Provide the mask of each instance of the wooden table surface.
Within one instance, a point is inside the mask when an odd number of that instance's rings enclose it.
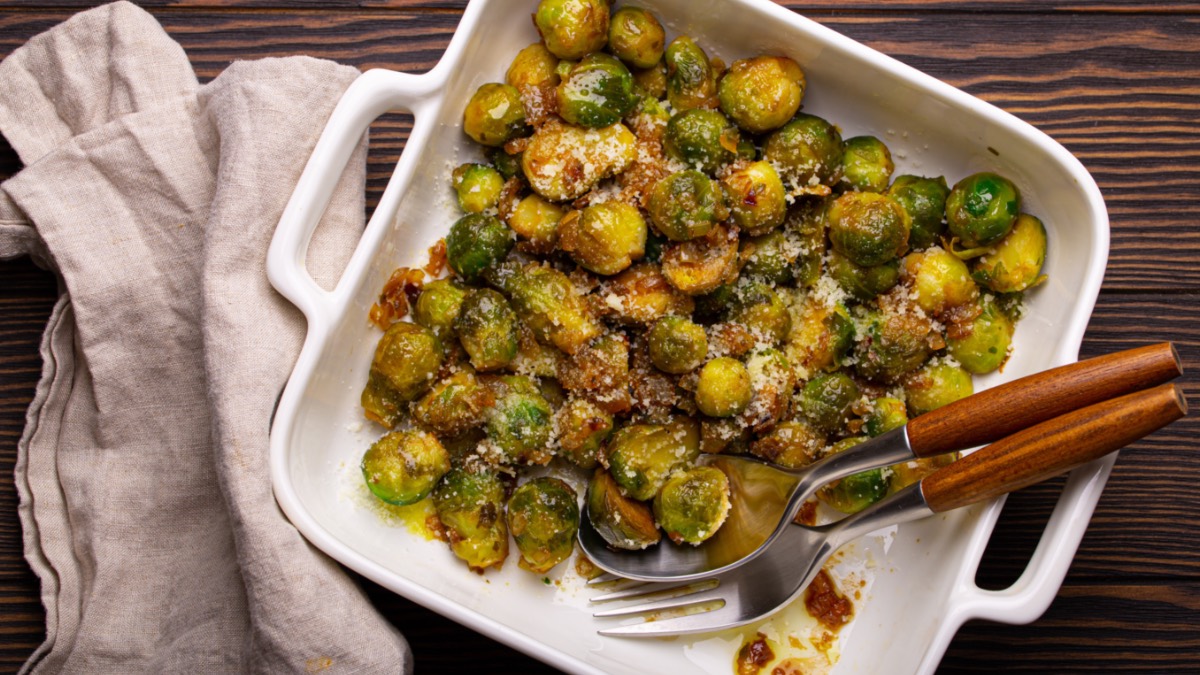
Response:
[[[1084,357],[1160,340],[1174,340],[1192,373],[1182,383],[1194,406],[1200,401],[1200,245],[1200,2],[1151,3],[1139,0],[1011,0],[1000,2],[821,0],[787,6],[1016,114],[1050,134],[1082,160],[1101,186],[1112,219],[1112,247],[1107,276],[1082,349]],[[1122,453],[1057,600],[1038,622],[1021,628],[974,621],[962,629],[945,656],[942,671],[1123,672],[1200,671],[1200,457],[1196,456],[1200,416],[1195,414]],[[461,16],[463,0],[154,0],[144,4],[188,53],[202,81],[209,81],[234,60],[302,53],[360,66],[424,72],[439,59]],[[40,372],[39,341],[57,292],[54,278],[24,259],[0,263],[0,473],[11,473],[25,414]],[[552,672],[550,668],[364,581],[375,602],[413,644],[418,673],[451,672],[485,663],[490,672]],[[0,669],[16,670],[43,638],[43,617],[37,582],[24,561],[14,486],[0,480]],[[1061,481],[1010,497],[978,574],[980,585],[1002,589],[1019,576],[1055,503]],[[88,5],[90,0],[0,0],[0,57]],[[394,114],[373,126],[369,188],[377,198],[410,129],[406,117]],[[0,142],[0,178],[21,169],[10,146]]]

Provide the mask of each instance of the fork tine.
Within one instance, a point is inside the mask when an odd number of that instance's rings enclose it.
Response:
[[[671,590],[679,590],[683,592],[670,595],[666,598],[652,602],[600,611],[593,614],[594,617],[617,617],[681,609],[686,607],[716,600],[723,600],[719,579],[714,579],[691,583],[677,589],[665,589],[664,593]],[[700,585],[702,588],[693,588]]]
[[[657,598],[662,599],[672,598],[696,593],[716,587],[720,582],[715,578],[709,578],[696,581],[677,584],[651,584],[647,583],[595,597],[590,599],[590,603],[602,603],[625,599],[640,598],[648,600]]]
[[[586,586],[593,587],[600,586],[621,581],[633,581],[622,577],[606,572],[596,577],[591,579],[586,582]]]
[[[706,632],[740,626],[754,621],[761,617],[748,618],[741,616],[733,606],[726,602],[721,607],[706,611],[702,611],[681,616],[637,623],[598,630],[599,635],[613,637],[640,638],[662,637],[685,634]]]

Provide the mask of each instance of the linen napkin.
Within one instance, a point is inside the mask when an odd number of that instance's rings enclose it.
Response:
[[[264,261],[274,226],[335,103],[358,72],[352,68],[304,57],[235,63],[211,83],[200,87],[184,53],[149,14],[129,3],[119,2],[84,12],[32,40],[0,63],[0,129],[27,167],[0,187],[0,258],[28,254],[60,275],[62,291],[42,342],[43,375],[28,413],[15,471],[27,560],[41,580],[47,619],[46,640],[25,665],[28,672],[148,673],[245,672],[409,672],[412,658],[404,638],[372,608],[360,590],[337,565],[307,544],[283,516],[272,496],[268,465],[268,426],[275,400],[300,349],[306,325],[298,312],[269,286]],[[307,268],[327,288],[336,281],[363,227],[366,143],[363,139],[313,240]]]

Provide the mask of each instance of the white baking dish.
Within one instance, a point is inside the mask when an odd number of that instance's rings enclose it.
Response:
[[[708,649],[689,648],[690,640],[638,641],[599,637],[584,604],[586,592],[550,586],[512,564],[484,578],[467,571],[440,542],[426,542],[386,524],[352,495],[356,462],[378,431],[363,426],[358,399],[378,333],[367,326],[367,311],[389,273],[397,266],[423,264],[428,249],[458,216],[447,182],[450,167],[479,156],[459,128],[464,105],[479,84],[501,80],[516,51],[537,39],[529,17],[535,1],[472,0],[441,62],[430,72],[417,76],[381,70],[364,73],[339,102],[281,220],[267,259],[270,281],[308,317],[309,334],[278,408],[271,435],[271,467],[277,500],[300,532],[333,558],[385,587],[564,670],[579,672],[730,672],[732,662]],[[764,52],[789,55],[802,65],[810,81],[803,108],[840,124],[846,137],[871,132],[891,147],[899,173],[943,174],[951,181],[987,168],[1011,176],[1025,195],[1026,208],[1049,226],[1048,283],[1029,295],[1027,315],[1016,332],[1014,356],[1003,373],[982,379],[982,387],[1075,360],[1103,276],[1109,245],[1108,218],[1099,190],[1083,166],[1059,144],[1017,118],[766,0],[644,0],[674,35],[687,34],[727,61]],[[1073,472],[1025,574],[1009,589],[985,592],[974,584],[975,571],[1003,501],[900,528],[877,572],[874,584],[842,646],[837,672],[932,672],[960,624],[975,617],[1020,624],[1040,617],[1057,592],[1112,466],[1111,457]],[[413,133],[343,277],[331,293],[318,288],[303,268],[308,241],[356,142],[375,118],[393,109],[413,112]]]

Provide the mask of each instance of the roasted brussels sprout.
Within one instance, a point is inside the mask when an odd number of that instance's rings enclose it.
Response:
[[[777,285],[788,284],[793,278],[792,266],[799,256],[799,246],[789,241],[783,231],[776,230],[763,235],[743,239],[739,256],[742,265],[740,277]]]
[[[518,202],[508,219],[508,226],[521,237],[529,241],[540,251],[548,252],[552,251],[557,240],[559,223],[566,212],[558,205],[548,201],[537,194],[531,194]]]
[[[569,122],[591,128],[607,127],[619,121],[637,105],[639,98],[634,92],[634,84],[632,76],[626,67],[617,59],[610,55],[602,53],[593,53],[583,58],[562,81],[557,90],[559,115]]]
[[[667,71],[667,93],[669,104],[677,111],[699,108],[715,108],[718,102],[713,70],[707,55],[690,37],[680,36],[670,43],[666,49],[664,56]]]
[[[845,307],[841,305],[832,306],[809,300],[798,307],[787,340],[786,352],[791,363],[807,376],[817,372],[836,369],[855,341],[855,325]]]
[[[890,152],[886,145],[874,136],[860,136],[844,140],[843,149],[843,172],[842,181],[848,183],[855,191],[880,193],[887,190],[894,166]]]
[[[525,483],[516,488],[508,502],[507,513],[507,523],[521,557],[519,563],[521,567],[535,573],[542,574],[569,557],[573,549],[575,536],[579,526],[580,517],[577,494],[569,485],[560,479],[551,477],[539,477]]]
[[[609,470],[613,478],[626,494],[634,499],[645,501],[652,499],[659,491],[671,473],[689,464],[699,456],[699,430],[696,422],[688,418],[679,418],[668,424],[636,424],[620,428],[610,439],[607,452]]]
[[[534,191],[551,201],[564,201],[576,199],[589,191],[602,179],[624,171],[637,157],[636,138],[626,127],[619,123],[599,129],[588,129],[551,120],[535,132],[522,154],[522,172]]]
[[[955,184],[946,201],[946,217],[950,233],[960,241],[964,247],[973,248],[994,244],[1004,238],[1011,230],[1018,216],[1020,207],[1020,193],[1016,186],[1006,178],[990,172],[983,172],[966,177]]]
[[[981,303],[981,312],[967,328],[956,331],[952,331],[947,340],[947,351],[966,371],[976,374],[984,374],[996,370],[1006,361],[1015,327],[1012,321],[997,305],[993,299],[985,298]]]
[[[372,445],[362,457],[361,470],[368,487],[375,496],[389,504],[400,505],[412,504],[426,497],[437,483],[451,468],[450,456],[434,435],[423,431],[391,431]]]
[[[514,241],[513,232],[495,217],[479,214],[469,214],[455,222],[451,227],[446,240],[447,261],[452,270],[468,282],[476,281],[481,274],[504,258],[512,248]]]
[[[367,418],[391,428],[397,420],[402,407],[422,395],[432,383],[443,362],[443,348],[439,339],[431,330],[413,323],[398,322],[391,325],[378,342],[370,368],[367,383],[361,395],[361,404]]]
[[[872,311],[865,316],[866,338],[857,344],[855,367],[856,372],[866,378],[894,384],[903,376],[919,367],[932,353],[931,336],[935,335],[930,320],[910,311],[900,312],[886,312]]]
[[[508,553],[508,532],[503,514],[505,491],[499,476],[492,470],[469,470],[457,468],[449,471],[434,490],[433,497],[436,513],[444,528],[452,551],[472,569],[481,572],[490,566],[501,567]]]
[[[557,86],[560,78],[557,73],[558,59],[540,42],[536,42],[522,49],[513,60],[506,74],[506,83],[523,92],[530,88],[547,88]]]
[[[826,436],[805,420],[791,420],[776,425],[771,431],[752,443],[750,447],[751,453],[761,458],[775,463],[785,468],[801,468],[814,462],[826,445]]]
[[[670,175],[658,182],[650,193],[647,209],[652,222],[658,231],[673,241],[686,241],[705,235],[728,214],[724,204],[723,194],[718,183],[697,170],[684,170]]]
[[[829,275],[837,282],[840,287],[859,301],[868,301],[893,288],[900,281],[900,260],[894,260],[872,267],[865,267],[858,265],[836,251],[829,253],[828,262]]]
[[[695,392],[697,406],[702,413],[714,417],[727,417],[741,413],[750,403],[753,392],[749,374],[744,364],[734,358],[721,357],[710,361],[701,369]]]
[[[911,289],[910,296],[923,311],[934,316],[939,316],[952,309],[975,301],[979,294],[978,287],[971,278],[968,268],[959,258],[939,247],[934,247],[909,254],[902,261],[901,276],[907,286]]]
[[[498,450],[501,456],[494,459],[502,463],[545,464],[553,457],[549,445],[552,429],[553,410],[533,381],[524,376],[503,376],[496,385],[498,391],[495,406],[490,410],[486,423],[487,440]]]
[[[514,86],[496,83],[489,83],[481,86],[472,97],[464,111],[463,126],[464,132],[478,143],[487,146],[499,146],[521,135],[526,129],[525,113],[520,93]]]
[[[658,265],[644,263],[633,266],[606,281],[601,287],[598,296],[602,300],[601,311],[623,323],[634,324],[649,324],[662,317],[671,314],[690,315],[694,307],[693,300],[671,286]]]
[[[453,324],[459,313],[467,291],[448,278],[428,282],[423,288],[415,304],[413,317],[415,322],[433,331],[440,339],[445,340],[452,336]]]
[[[870,409],[866,412],[863,418],[863,429],[871,438],[906,425],[908,421],[906,406],[904,402],[898,399],[890,397],[881,397],[872,401]]]
[[[973,278],[980,284],[998,293],[1011,293],[1025,291],[1039,282],[1041,269],[1045,260],[1047,244],[1047,234],[1044,226],[1038,218],[1022,213],[1016,220],[1011,232],[1003,239],[992,245],[991,250],[975,261],[973,268]]]
[[[754,58],[736,61],[719,81],[718,94],[721,109],[741,128],[752,133],[762,133],[781,127],[793,117],[799,108],[805,89],[805,76],[799,65],[787,57],[759,56]]]
[[[534,22],[548,50],[561,59],[579,59],[590,53],[603,49],[608,38],[610,16],[608,0],[541,0],[534,15]]]
[[[783,226],[790,246],[799,255],[792,269],[797,288],[806,288],[816,285],[819,281],[826,252],[826,223],[827,199],[805,199],[793,210]]]
[[[585,398],[571,398],[556,413],[556,425],[559,435],[560,454],[583,469],[591,470],[598,464],[600,448],[611,434],[614,426],[613,416]]]
[[[810,189],[820,185],[831,186],[841,178],[843,159],[843,141],[838,129],[822,118],[801,113],[767,138],[764,150],[765,159],[775,166],[784,181],[794,189]]]
[[[463,211],[469,213],[480,213],[488,209],[494,209],[499,201],[504,179],[498,171],[490,166],[482,164],[462,164],[452,172],[452,184],[456,192],[458,204]]]
[[[740,166],[729,172],[721,179],[733,221],[743,230],[752,236],[765,234],[782,224],[787,214],[787,196],[779,176],[768,161],[757,161]]]
[[[560,248],[569,254],[574,261],[589,271],[603,275],[613,275],[629,267],[633,261],[644,257],[647,232],[647,226],[638,209],[624,202],[610,201],[588,206],[581,211],[570,213],[564,217],[559,226]]]
[[[703,237],[669,246],[662,258],[662,272],[673,287],[688,295],[698,295],[707,293],[736,278],[739,240],[737,229],[725,226],[717,226]]]
[[[644,9],[630,6],[624,6],[611,15],[608,37],[608,49],[618,58],[635,68],[650,68],[659,63],[664,53],[665,41],[665,32],[662,26],[652,13]]]
[[[774,344],[782,343],[787,337],[791,329],[791,318],[788,308],[779,294],[771,286],[758,282],[751,282],[741,286],[736,290],[729,312],[729,319],[741,324],[751,331],[758,340]]]
[[[799,410],[816,427],[829,435],[843,428],[852,406],[862,395],[858,386],[845,372],[838,372],[819,374],[806,383],[799,396]]]
[[[679,316],[667,316],[658,320],[648,333],[648,347],[651,360],[657,368],[671,374],[682,374],[692,371],[702,363],[707,353],[708,343],[704,329],[686,318]]]
[[[781,350],[767,347],[754,352],[746,359],[746,367],[751,379],[752,399],[746,410],[738,418],[755,433],[760,433],[778,424],[788,412],[796,382],[794,371],[790,362]]]
[[[672,117],[668,123],[663,143],[664,149],[669,156],[692,167],[711,175],[736,158],[736,151],[739,138],[737,130],[721,112],[705,109],[689,109]]]
[[[649,505],[623,495],[613,477],[602,469],[598,468],[588,486],[587,499],[587,511],[589,520],[596,532],[613,548],[625,550],[642,550],[660,542],[661,536]]]
[[[603,326],[595,316],[587,302],[565,274],[550,267],[532,263],[505,269],[495,282],[509,297],[519,317],[540,339],[552,344],[568,354],[573,354],[603,332]]]
[[[869,192],[848,192],[830,203],[826,215],[832,247],[858,265],[870,267],[884,264],[907,252],[911,224],[907,212],[896,202],[886,196]]]
[[[909,413],[913,417],[926,413],[973,394],[973,381],[970,374],[958,365],[943,361],[934,361],[927,364],[919,370],[908,375],[904,380],[904,387]]]
[[[950,191],[944,177],[928,178],[911,175],[902,175],[895,179],[887,192],[888,196],[900,204],[910,216],[911,226],[909,244],[912,249],[919,250],[934,245],[945,230],[944,214],[946,199]]]
[[[454,323],[454,328],[464,349],[470,357],[471,365],[478,371],[498,370],[510,364],[518,352],[518,323],[517,316],[504,296],[492,289],[482,288],[472,290],[463,301],[460,312]]]
[[[666,67],[664,62],[660,60],[656,65],[643,69],[635,69],[631,71],[636,87],[646,96],[651,98],[657,104],[659,99],[663,98],[666,93],[667,84]]]
[[[728,478],[721,470],[710,466],[699,466],[674,473],[655,497],[653,505],[656,520],[672,541],[678,544],[686,543],[697,545],[711,537],[726,520],[730,507]]]
[[[481,424],[484,420],[487,410],[494,402],[493,394],[470,369],[464,368],[437,383],[413,408],[413,418],[422,426],[443,437],[453,437],[461,435]]]
[[[848,476],[830,484],[818,491],[819,499],[835,509],[848,514],[857,513],[888,495],[890,470],[879,468]],[[863,442],[866,438],[856,437],[843,440],[832,446],[831,453],[842,452]]]

